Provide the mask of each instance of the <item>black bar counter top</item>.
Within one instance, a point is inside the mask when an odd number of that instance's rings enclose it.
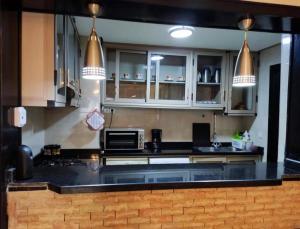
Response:
[[[149,165],[122,165],[106,166],[100,167],[99,171],[92,171],[87,165],[61,167],[57,166],[51,167],[38,167],[34,168],[34,177],[28,180],[15,182],[8,185],[8,191],[24,191],[48,189],[62,194],[73,193],[86,193],[112,191],[149,190],[156,189],[173,189],[190,188],[213,187],[229,187],[252,186],[258,186],[281,185],[283,180],[300,180],[300,169],[290,169],[285,167],[283,163],[273,164],[262,163],[250,164],[171,164]]]

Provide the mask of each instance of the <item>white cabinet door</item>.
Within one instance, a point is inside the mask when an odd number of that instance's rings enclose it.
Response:
[[[206,109],[223,109],[225,106],[224,90],[226,81],[226,52],[215,52],[196,52],[194,56],[193,87],[193,106],[196,107]]]
[[[190,161],[188,157],[181,157],[179,158],[149,158],[149,164],[186,164],[190,163]]]
[[[226,163],[226,157],[218,156],[212,157],[214,156],[207,157],[209,156],[203,156],[201,157],[191,157],[191,162],[194,163]]]
[[[126,157],[128,158],[106,158],[106,165],[127,165],[144,164],[148,164],[148,159],[146,158],[130,158]]]
[[[228,156],[227,159],[227,163],[233,163],[237,164],[240,163],[247,163],[254,164],[259,161],[261,160],[259,155],[257,156]]]
[[[177,107],[190,107],[191,103],[192,60],[192,52],[188,50],[179,50],[161,49],[157,50],[149,47],[144,47],[139,50],[132,50],[130,46],[118,46],[110,45],[105,50],[107,75],[104,84],[104,97],[103,101],[106,106],[141,107],[164,107],[168,108]],[[155,57],[160,57],[160,59],[155,59]]]
[[[148,77],[147,84],[148,88],[147,101],[150,104],[167,105],[171,107],[173,105],[190,105],[190,88],[192,76],[191,66],[192,54],[190,51],[183,51],[179,52],[173,51],[168,51],[150,50],[148,57]]]

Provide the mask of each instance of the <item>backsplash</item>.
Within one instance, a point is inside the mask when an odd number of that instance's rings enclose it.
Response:
[[[43,145],[48,144],[61,144],[62,148],[71,149],[85,148],[90,149],[99,148],[100,136],[99,131],[93,131],[89,129],[85,123],[85,118],[87,114],[93,107],[88,108],[84,106],[78,109],[72,108],[55,108],[51,109],[27,107],[28,117],[28,123],[22,130],[22,143],[32,147],[35,156],[39,152]],[[213,111],[185,110],[155,109],[116,108],[114,113],[111,127],[139,127],[145,129],[145,141],[151,141],[151,129],[155,128],[159,128],[163,130],[162,141],[192,141],[192,123],[199,122],[211,123],[211,135],[213,132]],[[219,114],[216,120],[216,134],[220,137],[220,141],[229,141],[231,135],[240,130],[249,129],[252,122],[250,117],[238,117],[224,116]],[[105,113],[105,127],[109,126],[111,115]]]

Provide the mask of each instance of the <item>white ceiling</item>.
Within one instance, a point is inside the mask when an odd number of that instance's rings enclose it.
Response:
[[[103,37],[105,42],[127,43],[136,44],[161,45],[162,46],[188,47],[195,48],[221,49],[226,50],[239,50],[241,46],[243,38],[243,31],[234,30],[214,29],[197,27],[191,37],[183,39],[173,39],[168,33],[168,29],[173,26],[169,25],[161,24],[144,23],[124,21],[101,19],[97,19],[96,23],[96,27],[98,35]],[[281,36],[280,34],[257,32],[249,32],[248,36],[250,49],[254,51],[258,51],[276,44],[280,43]],[[92,23],[91,18],[85,17],[76,17],[76,22],[80,36],[88,36],[90,32]]]

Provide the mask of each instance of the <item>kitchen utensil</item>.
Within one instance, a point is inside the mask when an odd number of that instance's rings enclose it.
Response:
[[[129,73],[124,73],[123,76],[124,79],[129,79],[130,78]]]
[[[111,79],[114,80],[116,75],[114,74],[116,73],[112,73]]]
[[[136,76],[135,76],[137,80],[142,80],[143,78],[143,74],[141,73],[137,73]]]
[[[183,76],[179,76],[177,79],[177,81],[184,81],[184,77]]]
[[[216,68],[215,71],[213,79],[214,84],[215,83],[220,83],[220,81],[221,69],[220,68]]]
[[[153,129],[151,130],[152,136],[152,149],[155,150],[160,149],[161,145],[162,129]]]
[[[173,80],[172,76],[168,75],[166,77],[166,81],[173,81]]]
[[[19,146],[17,151],[16,154],[16,171],[17,179],[23,180],[24,179],[28,179],[32,177],[33,175],[33,157],[31,148],[25,145],[20,145],[22,146]]]
[[[197,77],[197,82],[201,82],[202,80],[202,75],[200,71],[199,70]]]
[[[210,82],[211,78],[211,71],[209,67],[204,67],[202,73],[201,81],[204,83],[206,83]]]

